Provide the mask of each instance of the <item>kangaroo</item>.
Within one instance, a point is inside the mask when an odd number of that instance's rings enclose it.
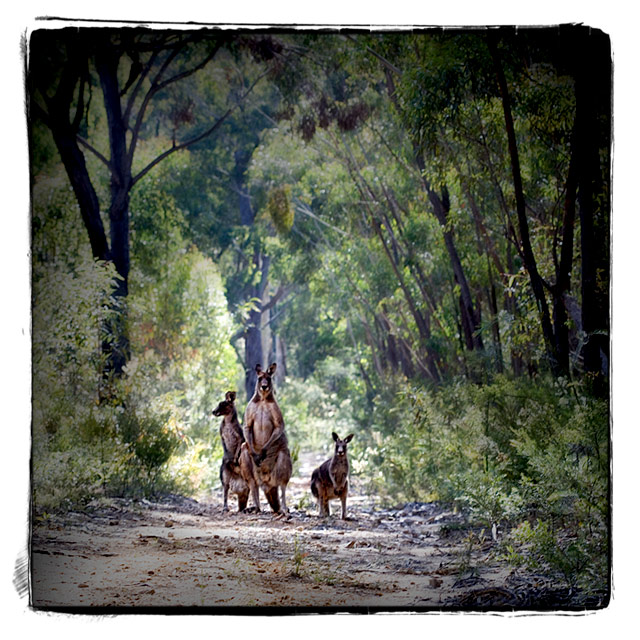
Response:
[[[246,510],[249,494],[251,493],[255,508],[259,513],[260,509],[259,494],[253,461],[249,453],[242,429],[239,423],[235,404],[236,392],[228,391],[225,395],[225,400],[220,403],[213,412],[214,416],[222,417],[220,428],[220,434],[223,447],[223,458],[220,469],[220,477],[223,488],[223,511],[228,511],[228,497],[229,491],[236,494],[238,499],[238,511]]]
[[[276,370],[276,363],[272,363],[265,372],[260,365],[256,365],[257,378],[255,392],[248,404],[245,413],[244,435],[255,466],[258,480],[264,491],[266,499],[275,513],[287,513],[286,498],[286,488],[292,473],[292,463],[282,414],[275,397],[272,378]],[[278,493],[278,486],[281,491],[281,502]]]
[[[349,466],[347,454],[347,444],[353,439],[353,434],[349,434],[343,441],[334,431],[332,435],[335,445],[334,456],[313,471],[311,481],[311,492],[318,501],[320,517],[328,517],[330,513],[329,500],[340,498],[342,505],[342,519],[346,521],[346,505],[347,499]]]

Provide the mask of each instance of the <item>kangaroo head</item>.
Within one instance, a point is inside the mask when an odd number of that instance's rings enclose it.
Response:
[[[220,416],[231,415],[235,410],[235,405],[236,391],[228,391],[225,395],[225,400],[221,401],[217,407],[212,412],[214,416]]]
[[[346,456],[347,452],[347,444],[353,439],[353,434],[349,434],[346,438],[342,439],[341,440],[337,433],[333,432],[332,435],[333,439],[335,442],[335,455],[339,457]]]
[[[261,365],[256,365],[257,380],[256,385],[256,392],[264,397],[273,391],[273,382],[272,378],[276,370],[276,363],[274,363],[269,366],[267,370],[263,372]]]

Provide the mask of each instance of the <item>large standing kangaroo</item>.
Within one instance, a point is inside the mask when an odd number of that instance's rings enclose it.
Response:
[[[286,487],[292,474],[292,464],[282,414],[275,398],[272,378],[276,368],[275,362],[264,372],[260,364],[256,365],[257,379],[255,392],[246,409],[244,430],[245,438],[256,468],[258,480],[264,491],[267,500],[274,512],[286,513]],[[278,493],[278,486],[281,490],[281,505]]]

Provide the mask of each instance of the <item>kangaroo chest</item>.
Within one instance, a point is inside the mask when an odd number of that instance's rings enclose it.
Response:
[[[262,401],[254,404],[253,411],[253,430],[254,442],[257,449],[261,449],[271,436],[275,428],[281,424],[282,420],[281,414],[276,404],[272,402],[266,402]]]
[[[243,439],[239,425],[235,425],[229,421],[223,421],[220,430],[221,437],[225,443],[226,447],[233,454],[242,443]]]
[[[334,480],[335,484],[338,488],[342,488],[347,482],[348,478],[348,465],[334,465],[330,470]]]

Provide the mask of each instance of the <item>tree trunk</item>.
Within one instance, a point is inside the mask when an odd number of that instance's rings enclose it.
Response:
[[[481,331],[481,324],[478,310],[474,306],[470,288],[455,243],[453,236],[448,224],[448,216],[450,206],[448,192],[445,186],[441,197],[434,191],[424,177],[425,165],[422,155],[417,152],[416,157],[418,166],[421,174],[423,186],[432,205],[434,214],[441,226],[447,252],[449,256],[456,283],[460,288],[461,310],[463,315],[462,322],[465,329],[465,340],[468,350],[484,351],[484,346]]]
[[[511,107],[511,101],[505,76],[499,56],[495,35],[490,33],[487,40],[489,48],[493,61],[502,102],[511,165],[522,254],[538,309],[547,357],[552,371],[555,375],[561,374],[555,349],[555,343],[552,324],[542,278],[539,274],[530,239],[526,208],[515,130]]]
[[[263,361],[264,357],[262,329],[264,298],[268,283],[270,264],[270,258],[262,255],[257,248],[254,252],[254,266],[261,273],[259,283],[252,287],[247,297],[257,299],[257,308],[251,310],[245,330],[245,389],[248,402],[254,394],[257,377],[255,367],[258,363],[265,369],[269,364]]]
[[[565,191],[564,213],[562,227],[562,242],[561,253],[556,273],[556,282],[552,289],[552,296],[555,348],[559,371],[568,377],[570,373],[570,351],[568,317],[565,300],[570,291],[571,283],[571,272],[573,264],[573,251],[577,180],[576,136],[577,131],[575,125],[572,137],[571,155]]]
[[[491,323],[495,365],[497,373],[503,373],[504,369],[502,347],[498,315],[497,294],[491,266],[491,262],[487,253],[487,265],[489,284],[489,288],[487,294],[488,303],[491,314]]]
[[[376,212],[375,207],[378,203],[378,199],[374,191],[360,172],[356,161],[343,135],[342,142],[349,156],[348,168],[354,182],[361,195],[369,217],[368,221],[372,230],[378,238],[405,298],[415,322],[421,340],[423,351],[429,355],[430,350],[431,332],[428,314],[423,314],[419,308],[411,291],[406,282],[402,272],[402,266],[399,262],[399,246],[394,234],[387,216],[382,214],[382,220]],[[433,357],[428,355],[426,372],[436,383],[441,380]],[[388,243],[382,230],[383,226],[389,237]]]
[[[118,69],[119,55],[113,53],[112,49],[105,45],[96,55],[96,65],[102,88],[108,126],[110,149],[110,196],[111,200],[109,209],[111,257],[119,277],[114,294],[119,320],[113,324],[113,351],[109,363],[116,375],[120,375],[130,356],[129,341],[127,327],[127,314],[126,299],[128,295],[128,282],[130,266],[129,201],[130,188],[132,184],[131,167],[127,152],[126,129],[121,107],[118,79]]]
[[[510,357],[512,370],[514,377],[519,377],[523,374],[524,368],[522,353],[512,346],[510,352]],[[505,291],[504,300],[504,308],[511,317],[514,323],[518,315],[518,308],[516,296],[509,291]],[[515,267],[513,261],[513,245],[507,241],[506,249],[507,253],[506,258],[506,262],[508,273],[515,274]]]
[[[441,225],[446,246],[450,259],[456,281],[460,287],[467,329],[471,328],[467,337],[467,347],[481,351],[484,349],[479,318],[474,308],[470,290],[451,231],[448,228],[447,219],[449,208],[448,192],[444,188],[442,200],[431,187],[425,177],[425,164],[424,159],[415,141],[411,139],[414,150],[414,159],[420,173],[422,185],[432,205],[434,214]],[[402,109],[397,99],[393,77],[389,68],[385,67],[386,86],[388,95],[398,114],[402,117]]]
[[[110,260],[110,252],[103,223],[100,214],[100,205],[87,170],[84,156],[77,144],[75,132],[64,126],[52,126],[51,130],[72,188],[77,199],[82,220],[87,231],[93,257],[98,260],[105,261]]]
[[[609,198],[606,183],[609,171],[610,135],[611,60],[609,42],[602,33],[580,30],[576,45],[575,77],[576,87],[576,111],[578,174],[578,198],[581,233],[582,275],[581,285],[582,301],[582,325],[587,337],[583,350],[584,371],[595,378],[594,390],[604,396],[607,392],[605,379],[608,375],[609,343],[609,210]],[[605,159],[602,167],[599,155],[602,151]]]
[[[242,149],[235,151],[234,156],[235,165],[231,175],[233,189],[236,191],[241,224],[245,226],[249,226],[253,224],[255,216],[246,186],[245,174],[251,157],[251,152]]]

